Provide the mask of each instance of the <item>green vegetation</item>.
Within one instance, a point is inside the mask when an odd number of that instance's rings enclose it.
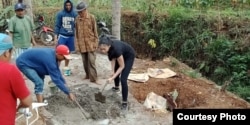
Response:
[[[122,20],[122,39],[129,42],[134,46],[138,53],[148,53],[146,56],[160,59],[165,56],[173,56],[195,69],[194,72],[183,72],[195,78],[201,76],[200,73],[205,77],[214,81],[219,85],[221,85],[226,81],[231,80],[228,90],[235,93],[245,99],[250,98],[250,76],[248,72],[250,69],[250,13],[250,0],[178,0],[176,4],[173,0],[159,0],[155,1],[149,0],[122,0],[122,8],[123,12],[127,11],[131,12],[135,12],[134,16],[128,15],[123,15]],[[45,21],[48,25],[53,26],[56,12],[62,8],[62,0],[49,0],[45,5],[41,2],[34,2],[34,14],[43,14],[45,17]],[[89,2],[90,12],[96,15],[97,20],[107,21],[108,27],[111,27],[111,1],[101,0],[88,0]],[[76,5],[78,0],[73,0]],[[152,46],[153,42],[157,46]],[[172,65],[176,65],[174,61]]]

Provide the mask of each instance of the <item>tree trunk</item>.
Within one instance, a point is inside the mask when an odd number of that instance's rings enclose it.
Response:
[[[12,5],[12,0],[2,0],[2,4],[3,8],[5,8]]]
[[[118,39],[120,40],[120,26],[121,10],[121,0],[112,0],[112,35],[113,35]]]
[[[31,19],[33,23],[33,18],[32,5],[32,0],[23,0],[23,2],[26,6],[26,13]]]

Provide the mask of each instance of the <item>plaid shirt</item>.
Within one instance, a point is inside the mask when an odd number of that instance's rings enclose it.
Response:
[[[87,16],[84,18],[80,17],[80,15],[79,14],[76,18],[76,28],[75,39],[76,37],[75,45],[76,51],[83,53],[88,52],[92,52],[96,50],[98,46],[98,38],[97,27],[95,17],[91,14],[87,13]]]

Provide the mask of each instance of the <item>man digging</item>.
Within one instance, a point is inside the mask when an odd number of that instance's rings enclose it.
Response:
[[[35,91],[36,97],[38,102],[43,102],[43,95],[44,81],[45,75],[50,75],[50,76],[52,80],[60,90],[67,94],[70,100],[75,101],[75,96],[71,93],[69,89],[66,85],[65,79],[63,77],[59,68],[59,62],[60,62],[66,59],[70,59],[69,50],[67,46],[63,45],[60,45],[55,48],[57,49],[47,48],[35,48],[29,49],[23,53],[17,58],[16,62],[17,66],[22,73],[30,80],[35,84],[34,93]],[[51,119],[53,115],[49,112],[43,107],[42,106],[39,110],[39,114],[45,118],[46,119]]]

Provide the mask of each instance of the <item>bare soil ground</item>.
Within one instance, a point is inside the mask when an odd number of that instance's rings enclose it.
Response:
[[[100,85],[95,84],[83,79],[85,75],[81,60],[80,55],[74,54],[75,59],[70,62],[70,67],[72,70],[72,76],[65,76],[68,85],[75,94],[76,94],[78,102],[85,111],[89,117],[87,120],[75,102],[70,102],[66,95],[59,91],[53,94],[47,84],[51,77],[45,77],[45,91],[44,95],[50,105],[45,108],[55,116],[51,119],[44,122],[41,118],[34,123],[37,125],[113,125],[119,124],[120,125],[125,125],[129,124],[134,125],[142,125],[146,124],[155,125],[172,125],[172,112],[160,113],[151,111],[145,108],[142,103],[143,103],[148,93],[153,92],[159,95],[162,95],[170,92],[176,89],[179,94],[176,101],[178,106],[177,108],[249,108],[250,104],[242,99],[229,92],[224,92],[220,91],[220,86],[216,86],[216,84],[202,77],[194,78],[187,76],[188,72],[192,72],[192,69],[172,57],[166,58],[161,61],[155,61],[136,59],[132,72],[146,72],[148,68],[168,68],[176,72],[177,76],[165,79],[159,79],[151,78],[145,83],[137,83],[129,80],[129,110],[126,112],[121,111],[120,107],[121,99],[121,93],[115,93],[111,91],[112,84],[108,84],[103,93],[106,97],[106,103],[102,103],[95,101],[94,94],[99,92],[111,72],[110,67],[110,63],[105,55],[97,54],[97,58],[96,62],[99,81]],[[32,92],[33,92],[34,85],[28,80],[26,80],[27,84]],[[17,125],[24,125],[26,120],[22,119],[22,120],[17,121]],[[64,63],[60,65],[63,67]],[[36,100],[34,95],[34,100]]]
[[[218,86],[213,82],[201,77],[199,78],[193,78],[187,75],[189,71],[190,72],[195,72],[192,69],[175,59],[176,58],[170,57],[172,58],[166,58],[162,61],[136,60],[136,62],[133,70],[140,72],[146,72],[148,67],[161,68],[168,68],[176,72],[178,74],[174,77],[165,79],[160,79],[150,78],[146,83],[142,84],[137,84],[133,82],[130,83],[131,87],[131,92],[134,96],[139,102],[143,102],[146,98],[146,96],[149,92],[153,92],[159,95],[162,95],[174,91],[175,88],[179,94],[176,101],[178,108],[249,108],[249,103],[233,94],[229,92],[225,91],[225,92],[221,91],[221,86]]]
[[[102,93],[106,97],[106,101],[107,102],[103,103],[96,101],[94,95],[100,91],[103,87],[106,80],[109,76],[111,67],[106,55],[97,54],[97,58],[96,63],[98,71],[99,83],[103,83],[100,85],[95,84],[83,79],[85,75],[81,61],[80,55],[75,54],[74,56],[78,58],[71,61],[70,66],[72,70],[72,76],[65,76],[68,85],[71,89],[76,95],[78,101],[81,106],[90,117],[88,119],[84,116],[79,108],[76,103],[69,100],[66,95],[59,91],[53,94],[51,92],[48,83],[51,77],[46,77],[45,80],[44,94],[45,98],[48,102],[48,106],[45,108],[54,115],[52,119],[44,121],[42,118],[35,122],[36,125],[80,125],[78,124],[85,125],[114,125],[118,124],[121,125],[134,124],[141,125],[149,123],[152,124],[172,124],[172,113],[169,112],[164,114],[163,116],[156,117],[156,114],[145,109],[133,96],[134,95],[129,94],[129,110],[125,112],[121,111],[120,105],[121,103],[121,93],[115,93],[111,91],[111,87],[114,85],[109,83]],[[29,80],[26,80],[28,86],[33,93],[34,84]],[[21,119],[15,123],[18,125],[25,125],[25,119]],[[34,94],[32,99],[36,100]],[[168,118],[168,123],[164,122]],[[65,63],[62,63],[62,68]]]

